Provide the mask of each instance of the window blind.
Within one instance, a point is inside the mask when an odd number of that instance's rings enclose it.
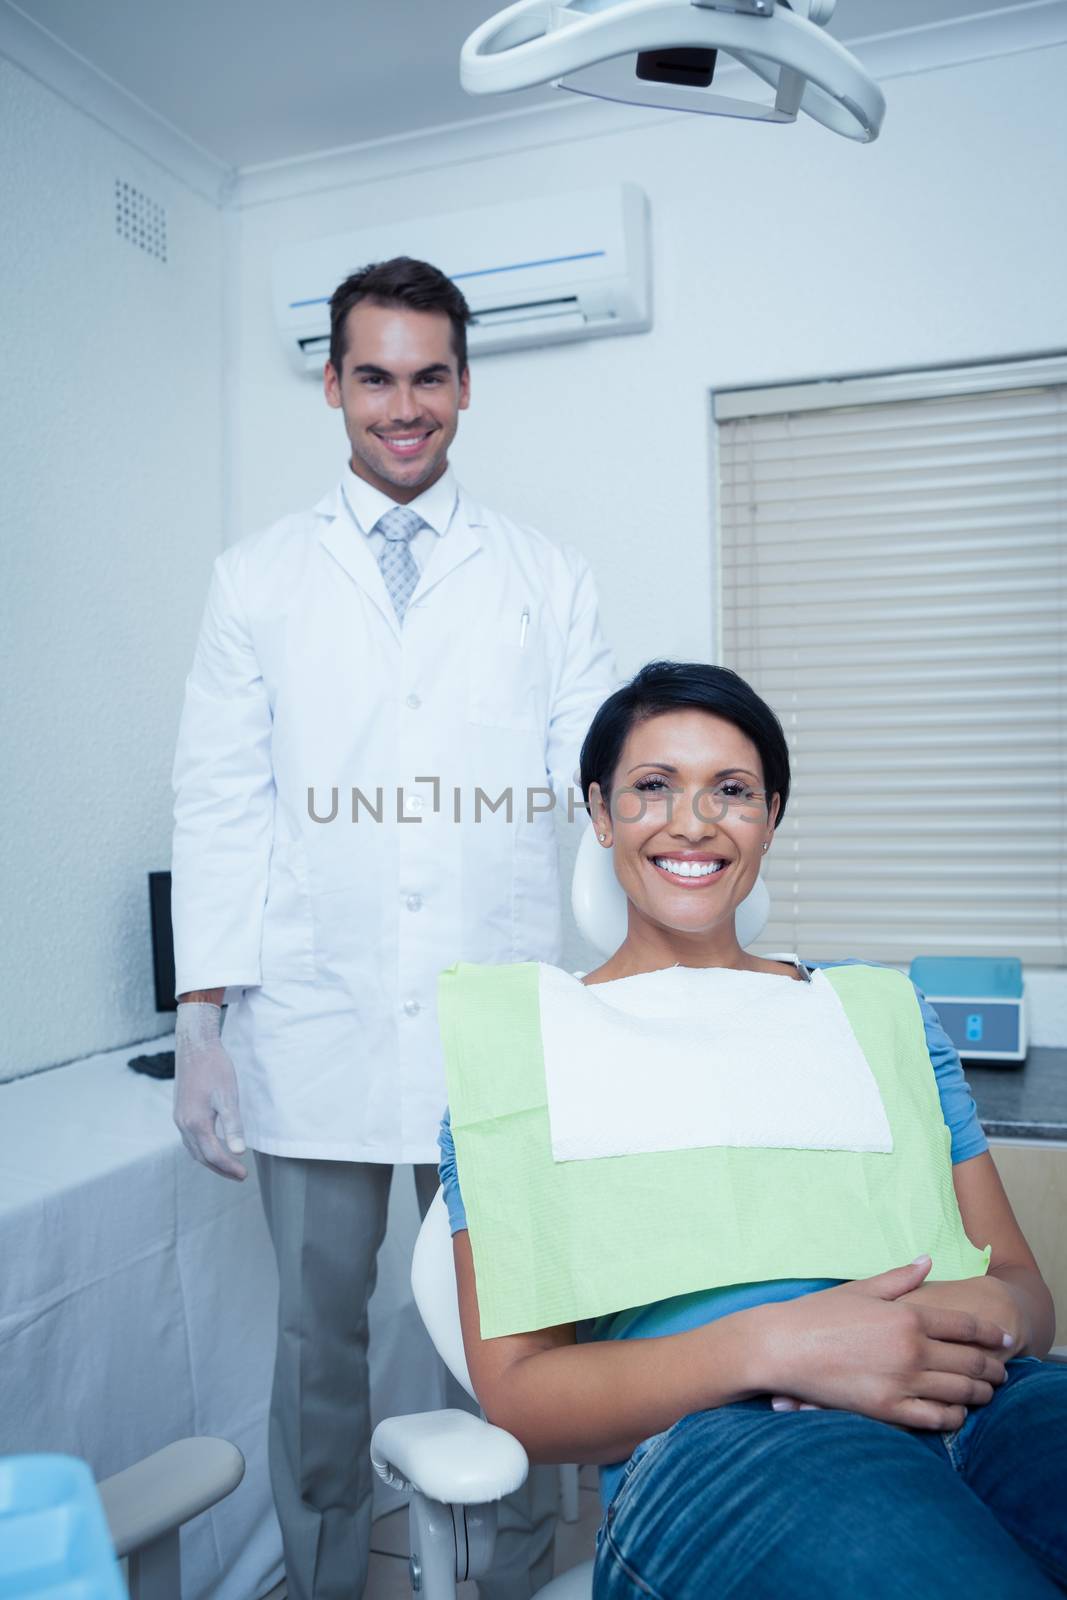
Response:
[[[916,954],[1017,955],[1029,964],[1067,962],[1067,362],[1047,361],[976,373],[969,391],[966,372],[888,379],[880,400],[878,379],[716,397],[722,658],[769,700],[785,727],[793,767],[793,794],[764,869],[772,903],[771,920],[758,948],[906,963]]]

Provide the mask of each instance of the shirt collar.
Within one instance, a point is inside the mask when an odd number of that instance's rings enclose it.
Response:
[[[342,484],[345,501],[354,520],[362,532],[369,535],[382,515],[393,508],[397,503],[353,472],[350,463],[346,468]],[[450,465],[441,478],[409,504],[408,508],[416,512],[438,536],[445,536],[457,504],[457,484]]]
[[[789,952],[766,952],[766,959],[781,962],[795,967],[802,981],[810,983],[816,965],[805,963],[797,954]]]

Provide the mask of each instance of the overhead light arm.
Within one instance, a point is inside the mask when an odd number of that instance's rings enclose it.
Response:
[[[876,138],[886,109],[883,93],[852,54],[822,30],[835,8],[832,0],[668,0],[518,0],[475,30],[462,46],[460,70],[462,86],[472,94],[505,93],[543,83],[602,98],[658,107],[781,122],[793,121],[800,110],[839,134],[863,142]],[[729,57],[775,91],[773,102],[722,94],[710,87],[718,53]],[[654,63],[668,52],[703,52],[707,71],[694,56],[691,70],[673,53],[658,75]]]

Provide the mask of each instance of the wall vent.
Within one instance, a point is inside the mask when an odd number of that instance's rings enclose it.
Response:
[[[162,262],[167,262],[167,224],[165,208],[129,183],[116,177],[115,184],[115,230],[118,235]]]

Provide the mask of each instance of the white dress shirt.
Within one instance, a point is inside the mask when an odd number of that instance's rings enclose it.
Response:
[[[458,498],[457,483],[449,466],[441,478],[406,507],[421,517],[425,525],[408,542],[419,573],[425,570],[436,539],[446,536],[454,514]],[[355,473],[349,465],[346,469],[342,487],[346,507],[355,525],[367,540],[375,560],[380,563],[381,556],[388,541],[376,525],[380,518],[399,504]]]

